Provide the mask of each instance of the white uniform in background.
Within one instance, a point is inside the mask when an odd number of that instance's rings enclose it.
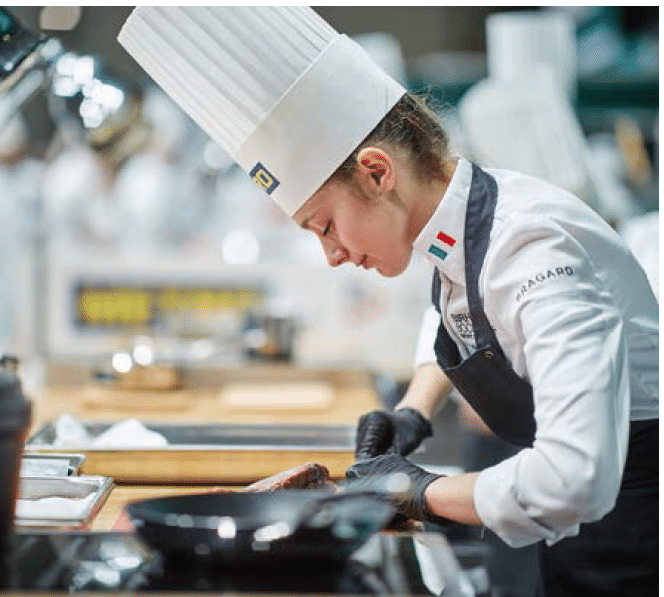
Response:
[[[29,131],[23,118],[19,115],[8,122],[0,133],[0,222],[2,222],[2,234],[0,238],[0,351],[12,352],[17,350],[17,343],[21,341],[18,322],[22,315],[21,311],[25,306],[20,303],[20,295],[25,283],[25,276],[31,265],[30,249],[32,245],[39,215],[40,186],[44,171],[44,165],[42,161],[29,157],[25,153],[29,140]]]
[[[655,211],[628,220],[619,230],[621,234],[639,262],[643,267],[647,275],[656,297],[659,297],[659,211]]]
[[[510,171],[487,170],[498,182],[498,200],[489,245],[479,281],[484,308],[500,344],[515,372],[533,385],[537,431],[534,446],[481,473],[474,492],[475,505],[485,525],[514,547],[545,539],[552,542],[577,533],[580,522],[594,520],[610,510],[619,487],[626,454],[629,421],[658,418],[658,308],[645,275],[618,235],[580,200],[550,184]],[[465,359],[475,348],[466,298],[463,243],[465,215],[471,177],[471,164],[462,158],[438,210],[416,240],[415,248],[442,273],[441,303],[446,328]],[[440,318],[432,307],[425,317],[415,363],[436,362],[433,346]],[[428,250],[440,229],[457,241],[442,261]],[[576,499],[569,501],[570,486]]]

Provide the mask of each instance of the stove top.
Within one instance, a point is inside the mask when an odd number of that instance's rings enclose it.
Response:
[[[71,594],[95,591],[167,592],[172,591],[200,592],[293,593],[355,595],[439,595],[447,597],[472,597],[477,594],[472,591],[448,544],[442,535],[423,533],[410,534],[380,533],[375,535],[347,561],[341,564],[316,563],[281,560],[267,566],[213,568],[188,564],[179,566],[171,562],[165,563],[158,553],[145,546],[140,539],[131,533],[119,532],[115,533],[78,531],[54,532],[17,532],[0,571],[0,589],[26,591],[64,591]]]

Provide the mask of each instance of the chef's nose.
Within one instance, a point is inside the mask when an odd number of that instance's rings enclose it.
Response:
[[[346,261],[349,257],[349,253],[345,248],[338,246],[332,247],[325,250],[328,263],[331,267],[336,267],[340,265]]]

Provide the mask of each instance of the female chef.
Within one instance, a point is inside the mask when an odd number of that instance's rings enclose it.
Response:
[[[347,476],[364,481],[400,473],[410,484],[393,498],[401,513],[420,520],[448,519],[488,527],[512,547],[541,542],[543,578],[547,595],[654,595],[656,590],[658,538],[658,310],[646,276],[617,234],[583,202],[546,182],[512,172],[488,169],[447,153],[445,135],[435,115],[375,65],[360,47],[305,7],[138,7],[129,17],[118,38],[135,59],[204,130],[227,151],[296,223],[317,236],[331,266],[349,263],[393,277],[405,271],[414,250],[431,263],[433,271],[432,307],[426,318],[416,372],[406,395],[395,411],[369,413],[359,421],[357,457]],[[522,448],[515,456],[482,471],[447,477],[430,474],[406,458],[431,432],[429,420],[451,381],[496,435]]]
[[[420,520],[446,519],[487,526],[511,546],[519,547],[542,540],[541,561],[546,595],[657,595],[658,503],[658,306],[643,271],[615,232],[580,200],[545,182],[511,172],[483,169],[463,159],[450,161],[441,156],[438,178],[423,173],[437,172],[417,158],[427,141],[420,139],[409,145],[392,140],[412,137],[394,131],[416,121],[399,113],[400,106],[417,106],[415,101],[405,97],[334,177],[294,217],[319,235],[331,265],[349,261],[393,276],[407,264],[412,248],[434,264],[433,311],[427,315],[419,345],[432,347],[418,355],[420,365],[402,402],[391,413],[373,412],[362,417],[358,426],[358,459],[346,474],[358,478],[406,473],[411,488],[397,501],[400,512]],[[484,471],[443,478],[425,471],[405,459],[431,432],[430,419],[451,381],[496,435],[522,448],[517,455]],[[424,135],[425,125],[413,128]]]

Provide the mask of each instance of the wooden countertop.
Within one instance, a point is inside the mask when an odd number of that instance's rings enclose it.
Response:
[[[126,503],[136,500],[199,493],[211,490],[210,486],[166,485],[151,485],[147,486],[135,485],[116,485],[90,526],[88,530],[93,531],[103,531],[118,530],[112,527],[120,515]],[[233,487],[233,489],[240,489],[240,487]]]
[[[82,421],[113,422],[135,417],[143,422],[173,422],[213,424],[218,423],[267,423],[355,424],[362,414],[381,405],[370,372],[350,370],[303,370],[281,366],[250,366],[245,368],[218,371],[192,379],[180,391],[144,392],[112,388],[89,382],[89,372],[60,372],[55,381],[33,398],[33,416],[31,433],[62,415],[69,415]],[[182,462],[167,460],[168,454],[148,454],[130,463],[113,463],[113,470],[119,471],[128,466],[144,469],[148,478],[150,468],[158,468],[165,473],[151,478],[126,481],[112,474],[83,469],[81,474],[99,474],[112,477],[116,484],[106,502],[89,527],[94,531],[109,531],[126,502],[138,499],[207,491],[214,484],[230,483],[236,487],[250,480],[240,480],[232,474],[232,467],[242,466],[253,469],[254,480],[315,459],[327,466],[335,477],[339,477],[352,460],[352,453],[302,453],[293,454],[266,454],[260,458],[250,454],[240,454],[238,459],[222,462],[218,456],[206,459],[204,454],[193,464],[201,469],[200,475],[179,475],[192,469],[191,455],[182,454]],[[265,382],[291,384],[299,382],[328,384],[333,391],[333,398],[327,403],[317,402],[293,405],[272,404],[270,408],[255,404],[247,408],[238,408],[236,404],[226,403],[220,398],[220,391],[230,383]],[[219,478],[211,482],[206,470],[200,467],[213,468]],[[92,466],[99,455],[90,451],[87,462]],[[117,453],[101,455],[109,459],[118,458]],[[228,478],[223,478],[227,468]]]
[[[81,374],[61,375],[55,383],[48,384],[37,396],[31,396],[34,404],[32,430],[64,414],[85,420],[104,421],[116,421],[131,417],[146,421],[160,421],[270,423],[344,423],[355,424],[362,414],[381,405],[370,372],[358,370],[329,369],[313,370],[282,366],[249,366],[235,369],[220,370],[209,376],[189,379],[181,389],[158,391],[145,391],[117,388],[93,382]],[[244,387],[263,388],[272,395],[264,404],[253,401],[245,406],[229,398],[224,389]],[[316,396],[309,405],[300,396],[294,397],[293,390],[297,384],[303,384],[312,390],[329,388],[329,401]],[[277,400],[280,387],[284,389],[284,400]]]

